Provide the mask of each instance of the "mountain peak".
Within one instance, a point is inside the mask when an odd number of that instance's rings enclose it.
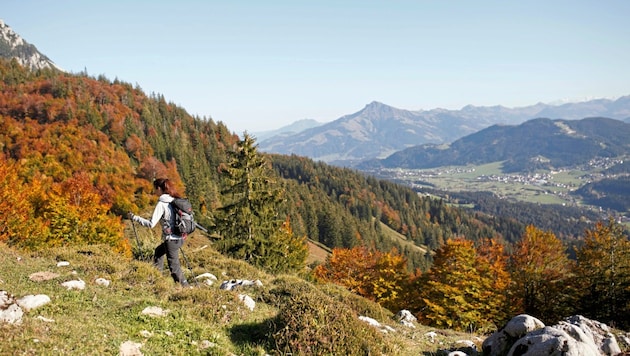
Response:
[[[356,114],[361,114],[365,115],[366,114],[371,117],[371,116],[376,115],[380,116],[387,115],[391,115],[396,109],[395,108],[377,101],[373,101],[368,104],[360,111]]]
[[[48,68],[62,70],[51,60],[46,56],[39,52],[35,46],[27,42],[12,30],[4,21],[0,19],[0,58],[12,59],[16,59],[20,65],[33,70]]]
[[[367,104],[365,108],[376,108],[384,106],[388,106],[380,102],[376,101],[372,101],[371,103]]]

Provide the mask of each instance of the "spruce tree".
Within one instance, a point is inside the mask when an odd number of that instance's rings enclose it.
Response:
[[[222,170],[223,186],[222,194],[223,206],[219,209],[216,219],[216,230],[222,237],[217,248],[231,257],[243,259],[254,265],[276,272],[296,270],[304,266],[307,253],[305,239],[294,237],[285,217],[279,217],[279,206],[283,200],[283,192],[275,178],[268,161],[257,152],[257,145],[251,136],[245,133],[243,139],[238,142],[234,151],[230,152],[227,164]]]

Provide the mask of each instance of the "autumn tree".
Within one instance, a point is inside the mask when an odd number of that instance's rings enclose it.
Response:
[[[616,325],[623,328],[630,328],[630,243],[621,226],[612,219],[606,224],[600,222],[592,229],[587,229],[585,233],[584,244],[576,250],[577,263],[576,272],[578,278],[580,295],[580,313],[600,321]]]
[[[303,249],[294,247],[305,243],[304,239],[292,235],[292,229],[282,228],[285,220],[279,217],[279,205],[283,200],[283,192],[277,182],[267,160],[257,152],[257,145],[251,136],[245,134],[243,139],[238,142],[236,149],[232,151],[226,166],[222,170],[225,189],[222,190],[223,205],[216,214],[216,231],[222,238],[217,245],[221,251],[235,258],[242,258],[254,265],[275,271],[286,268],[278,259],[299,260],[290,267],[304,266],[306,256]]]
[[[476,330],[482,328],[492,327],[503,316],[493,308],[500,308],[501,300],[494,300],[495,296],[493,277],[500,276],[504,278],[500,273],[493,272],[488,257],[479,257],[472,241],[461,238],[447,240],[445,244],[437,250],[434,259],[434,263],[428,272],[417,279],[415,286],[420,298],[415,301],[413,311],[419,316],[419,320],[432,326],[462,330]],[[498,284],[505,284],[504,280]]]
[[[512,289],[513,281],[508,266],[509,257],[505,250],[505,246],[501,243],[494,239],[483,239],[477,249],[477,253],[478,259],[477,268],[482,275],[491,281],[488,291],[488,296],[487,301],[483,307],[486,309],[486,314],[492,316],[491,320],[497,325],[502,325],[514,316],[518,308],[518,300]]]
[[[530,224],[521,238],[515,245],[510,264],[510,268],[515,285],[516,296],[522,301],[522,312],[535,316],[545,322],[555,322],[561,318],[569,316],[573,311],[573,298],[574,294],[571,290],[573,279],[572,269],[573,262],[568,257],[565,246],[551,231],[543,231]]]
[[[317,266],[313,272],[317,280],[324,282],[330,282],[338,284],[354,293],[376,302],[391,310],[399,309],[402,305],[405,291],[410,277],[406,267],[406,259],[395,250],[386,253],[363,246],[357,246],[351,249],[341,248],[334,248],[331,255],[327,258],[325,263]]]
[[[37,219],[32,199],[38,196],[41,190],[41,186],[38,180],[34,180],[28,185],[22,182],[17,173],[19,170],[19,164],[5,159],[0,153],[0,241],[5,242],[11,245],[23,245],[28,238],[38,238],[45,234],[46,229],[39,219]]]
[[[47,237],[46,246],[84,245],[91,244],[108,244],[121,253],[129,255],[131,251],[128,241],[124,239],[121,227],[120,217],[116,217],[106,214],[111,206],[102,202],[102,198],[91,182],[87,173],[83,172],[75,174],[72,178],[60,184],[54,185],[49,194],[49,200],[44,209],[42,216],[50,227],[50,231]]]

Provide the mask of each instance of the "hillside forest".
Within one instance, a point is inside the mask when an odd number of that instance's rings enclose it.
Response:
[[[464,330],[492,330],[519,313],[527,312],[546,322],[577,313],[623,328],[630,328],[630,244],[626,231],[613,220],[599,221],[580,220],[585,228],[578,232],[566,228],[576,220],[553,217],[554,221],[493,214],[482,210],[467,210],[429,195],[420,195],[408,187],[294,155],[268,155],[257,152],[256,139],[245,132],[242,138],[211,118],[195,117],[158,94],[146,95],[140,87],[101,76],[94,78],[84,73],[70,74],[52,70],[28,71],[13,60],[0,62],[0,242],[30,251],[59,246],[106,245],[123,258],[136,258],[133,236],[126,235],[126,212],[149,215],[156,200],[151,182],[158,177],[171,178],[193,203],[197,222],[209,230],[208,239],[216,250],[273,273],[293,273],[315,283],[336,283],[393,311],[408,309],[427,325]],[[307,265],[307,241],[325,247],[331,252],[325,260]]]

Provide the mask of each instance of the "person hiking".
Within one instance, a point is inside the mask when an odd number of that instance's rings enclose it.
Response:
[[[170,203],[176,198],[182,197],[170,180],[161,178],[155,180],[153,184],[156,194],[160,197],[150,220],[145,219],[130,212],[129,217],[132,221],[146,227],[152,228],[156,226],[158,222],[162,221],[162,243],[155,248],[153,263],[162,273],[164,265],[164,256],[166,256],[169,269],[172,277],[176,283],[180,283],[184,287],[191,287],[183,274],[179,258],[179,249],[183,246],[184,240],[181,236],[173,234],[171,228],[174,224],[174,213]]]

